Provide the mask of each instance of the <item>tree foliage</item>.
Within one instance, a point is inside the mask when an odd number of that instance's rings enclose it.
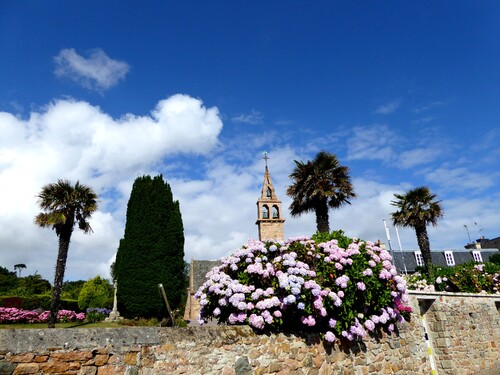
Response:
[[[163,284],[172,310],[182,307],[186,293],[186,285],[184,273],[184,230],[178,201],[174,201],[171,189],[168,183],[160,175],[153,178],[146,176],[135,179],[127,208],[127,218],[124,236],[120,241],[113,273],[117,282],[117,295],[120,313],[127,317],[161,318],[166,316],[166,309],[158,290],[158,284]]]
[[[436,195],[432,193],[428,187],[424,186],[410,190],[404,194],[394,194],[396,199],[390,203],[398,209],[392,213],[392,218],[394,225],[414,228],[417,237],[417,241],[424,261],[424,271],[428,276],[432,278],[433,270],[430,246],[427,230],[429,224],[436,226],[438,221],[443,215],[443,210],[441,206],[440,201],[436,201]]]
[[[51,284],[48,280],[44,279],[38,273],[33,275],[29,275],[21,278],[19,278],[18,284],[18,288],[16,291],[16,295],[21,295],[28,296],[44,294],[49,292],[51,288]]]
[[[7,268],[0,266],[0,294],[5,295],[6,295],[13,289],[15,289],[18,283],[18,279],[16,273],[17,272],[12,272],[7,269]]]
[[[36,273],[33,275],[28,275],[24,277],[17,277],[16,272],[12,272],[5,268],[0,266],[0,295],[11,296],[20,296],[24,297],[29,296],[44,294],[50,291],[51,285],[48,280],[44,279],[40,275]]]
[[[489,258],[489,262],[493,263],[500,266],[500,253],[498,253],[491,255]]]
[[[35,218],[35,224],[43,228],[50,227],[55,230],[59,240],[58,254],[56,263],[49,322],[49,328],[54,328],[57,317],[57,311],[59,307],[69,246],[73,230],[75,225],[85,233],[89,233],[93,231],[88,220],[97,209],[97,194],[89,187],[81,184],[77,181],[75,185],[66,180],[58,180],[57,182],[43,186],[41,191],[38,195],[38,203],[43,212],[39,213]]]
[[[63,284],[62,290],[61,297],[70,300],[78,300],[79,295],[82,288],[86,281],[82,280],[78,280],[76,281],[65,281]]]
[[[96,277],[87,281],[83,286],[79,294],[78,299],[78,305],[79,309],[84,310],[88,308],[93,308],[108,307],[108,308],[112,306],[114,292],[113,287],[108,280],[104,279],[97,275]]]
[[[317,231],[323,233],[330,233],[328,208],[336,209],[346,204],[350,204],[350,199],[356,198],[351,181],[348,167],[340,165],[339,161],[335,155],[324,151],[320,151],[313,160],[305,163],[300,161],[295,161],[296,167],[290,175],[293,184],[287,188],[287,193],[292,199],[290,210],[292,216],[299,216],[304,213],[314,211],[316,215]]]

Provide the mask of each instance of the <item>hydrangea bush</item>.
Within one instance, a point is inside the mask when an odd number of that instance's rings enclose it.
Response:
[[[330,343],[341,337],[351,341],[361,339],[371,332],[382,329],[393,331],[396,323],[409,318],[411,307],[404,305],[409,301],[405,281],[397,274],[389,252],[371,243],[346,238],[341,230],[315,240],[307,237],[293,238],[286,241],[269,241],[263,242],[251,240],[232,255],[222,259],[222,264],[212,269],[207,275],[207,280],[195,295],[201,304],[200,323],[214,317],[221,324],[248,324],[258,331],[284,331],[297,333],[318,332]]]
[[[48,322],[50,314],[50,312],[48,311],[39,312],[35,310],[26,310],[15,308],[8,308],[0,307],[0,324],[17,323],[41,323]],[[57,322],[66,322],[85,321],[85,313],[78,313],[68,310],[59,310],[57,316]]]
[[[500,294],[500,265],[492,263],[484,263],[468,262],[468,263],[457,265],[453,267],[439,267],[434,270],[435,279],[430,280],[424,275],[418,272],[405,277],[409,289],[425,291],[441,291],[454,292],[477,293]]]

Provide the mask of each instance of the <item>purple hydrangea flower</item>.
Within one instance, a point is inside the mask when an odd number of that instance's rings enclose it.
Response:
[[[366,320],[364,323],[365,326],[367,330],[372,331],[375,329],[375,323],[371,320]]]
[[[331,343],[335,341],[336,337],[331,331],[327,331],[325,335],[325,339],[326,341]]]

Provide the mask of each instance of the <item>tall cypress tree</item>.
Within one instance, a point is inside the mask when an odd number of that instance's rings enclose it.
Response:
[[[127,216],[124,237],[120,242],[117,254],[114,272],[118,287],[117,296],[120,312],[127,317],[161,318],[166,316],[166,309],[158,290],[158,284],[163,284],[172,310],[183,306],[186,295],[186,279],[184,273],[184,235],[182,219],[178,200],[174,201],[171,189],[168,183],[164,182],[163,177],[160,175],[153,178],[146,176],[140,177],[135,180],[127,208]]]

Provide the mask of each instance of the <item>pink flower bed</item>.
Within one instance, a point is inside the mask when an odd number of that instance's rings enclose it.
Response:
[[[26,310],[15,308],[8,308],[0,307],[0,324],[19,323],[41,323],[48,322],[50,312],[48,311],[39,312],[35,310]],[[68,322],[85,321],[85,313],[78,313],[68,310],[60,310],[57,315],[57,322]]]

